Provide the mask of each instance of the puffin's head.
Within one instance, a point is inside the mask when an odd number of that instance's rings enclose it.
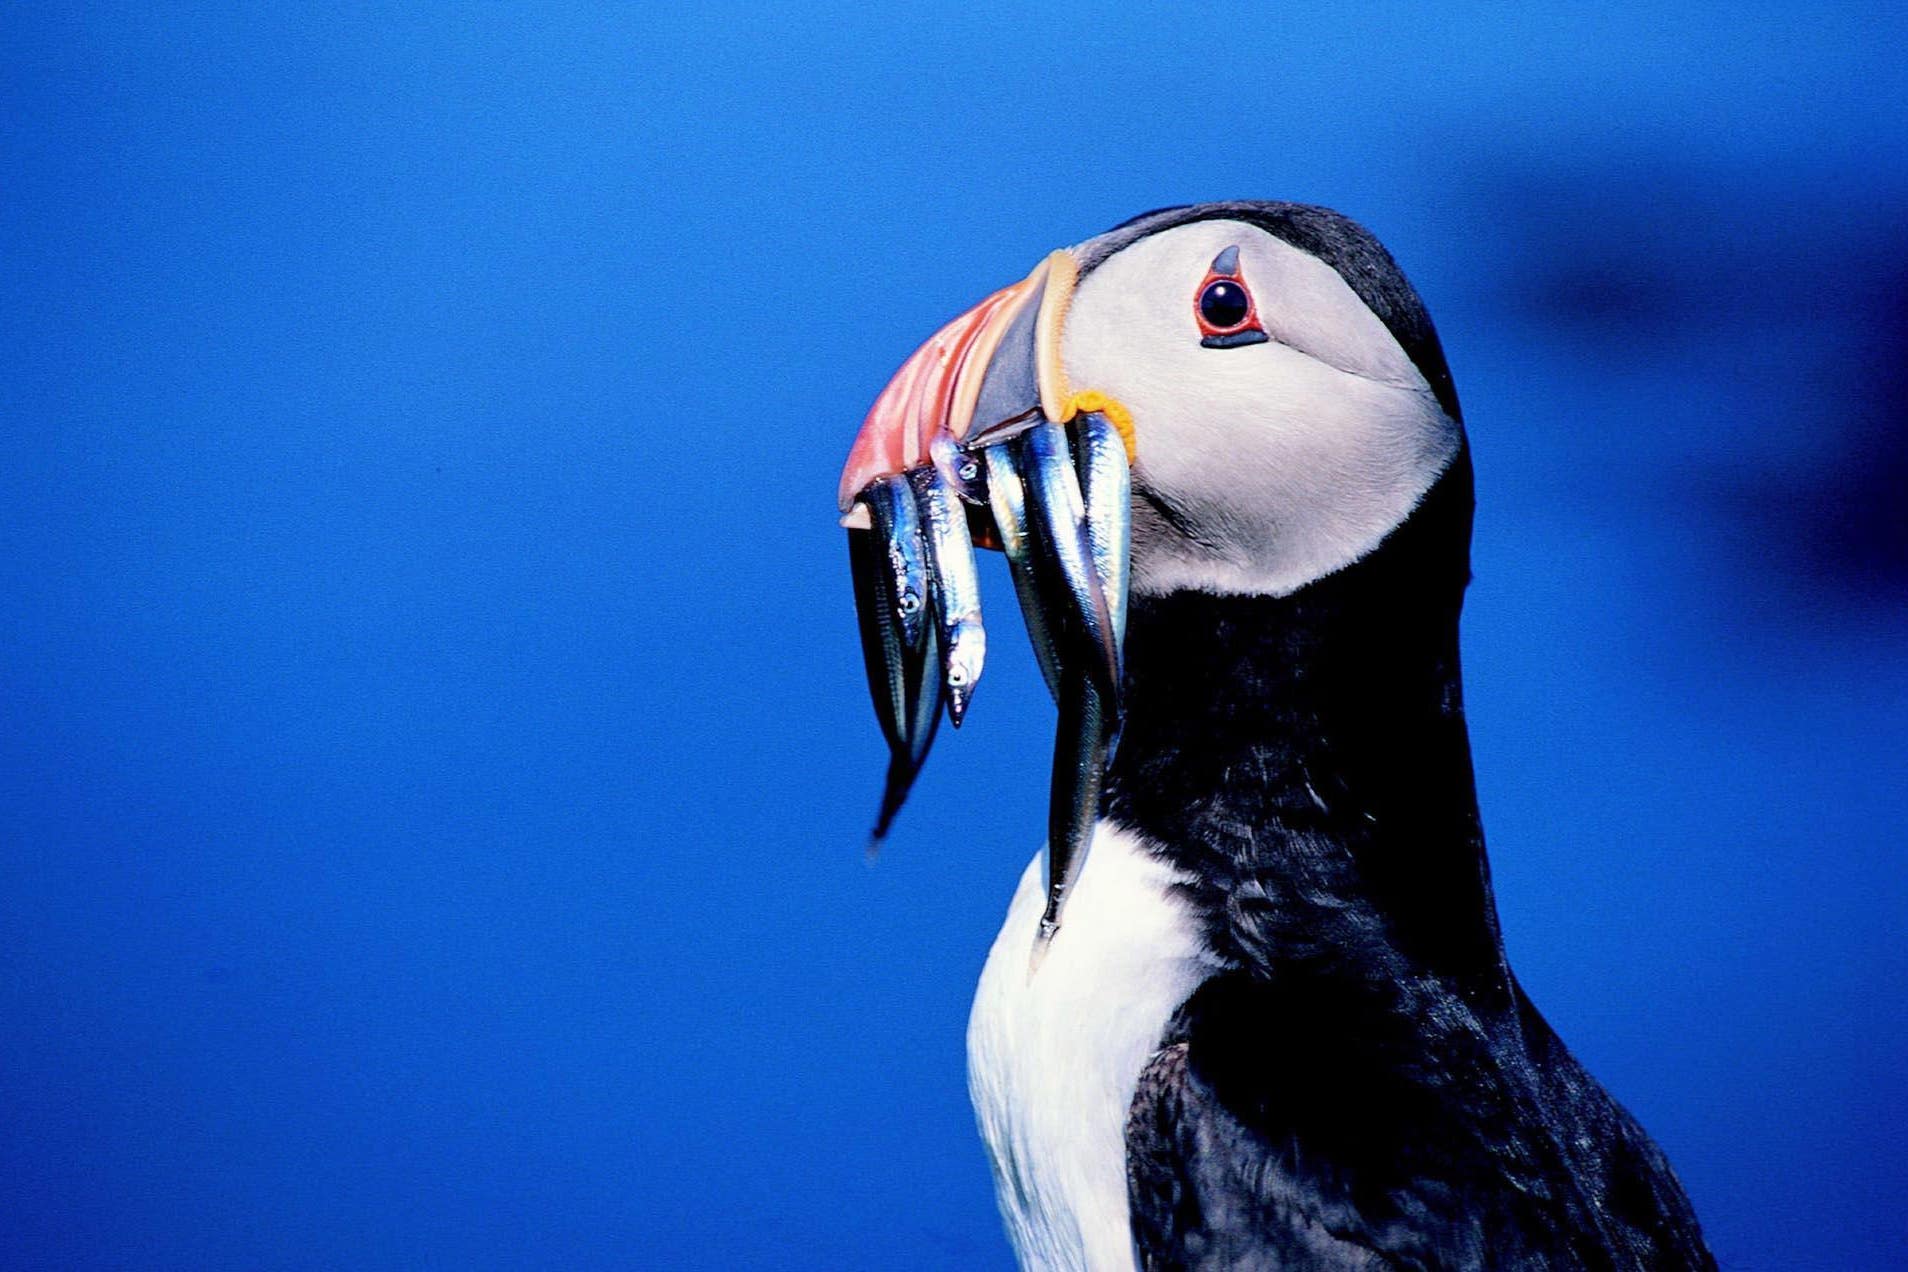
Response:
[[[869,413],[838,492],[845,513],[872,479],[929,462],[937,433],[957,442],[1000,435],[1036,408],[1065,423],[1077,401],[1105,404],[1130,434],[1134,495],[1133,584],[1142,593],[1188,589],[1285,594],[1364,555],[1410,512],[1462,445],[1457,401],[1436,335],[1422,304],[1383,246],[1353,221],[1324,209],[1281,203],[1211,203],[1151,213],[1047,258],[1027,279],[990,297],[942,330],[905,364]]]
[[[944,691],[956,725],[971,694],[983,651],[969,537],[1006,549],[1033,640],[1067,726],[1069,682],[1079,680],[1110,741],[1117,732],[1121,644],[1128,591],[1287,594],[1361,559],[1406,519],[1464,446],[1457,401],[1436,335],[1420,301],[1384,248],[1357,224],[1324,208],[1238,201],[1155,211],[1049,257],[1024,280],[994,294],[937,333],[905,363],[872,407],[851,452],[838,493],[855,560],[871,686],[894,757],[880,833],[924,754]],[[1097,798],[1100,757],[1081,756]]]

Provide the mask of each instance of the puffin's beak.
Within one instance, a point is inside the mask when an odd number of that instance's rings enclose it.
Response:
[[[850,549],[869,685],[891,759],[874,839],[884,836],[927,754],[943,703],[958,728],[981,672],[985,646],[973,549],[975,541],[1004,550],[1039,665],[1061,711],[1051,784],[1048,905],[1037,950],[1056,932],[1066,889],[1077,873],[1096,824],[1105,768],[1118,728],[1130,541],[1131,424],[1122,407],[1099,394],[1073,392],[1060,359],[1064,323],[1079,272],[1073,256],[1058,250],[1022,281],[995,293],[942,329],[905,362],[872,407],[851,449],[838,494]]]

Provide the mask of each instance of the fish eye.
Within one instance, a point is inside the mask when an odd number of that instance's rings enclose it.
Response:
[[[1195,315],[1202,337],[1201,344],[1208,348],[1226,348],[1265,342],[1268,338],[1259,323],[1253,298],[1240,272],[1239,250],[1236,244],[1221,251],[1208,269],[1195,296]]]

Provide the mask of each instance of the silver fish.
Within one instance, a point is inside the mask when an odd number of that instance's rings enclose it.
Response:
[[[927,566],[922,526],[909,481],[898,475],[879,479],[868,486],[861,498],[869,507],[875,532],[883,540],[885,562],[890,581],[888,599],[901,626],[903,646],[910,651],[919,649],[929,615]]]
[[[979,580],[965,508],[939,472],[931,466],[910,473],[935,583],[935,614],[940,627],[948,719],[959,728],[983,669],[985,653],[985,633],[981,618]]]
[[[936,436],[929,444],[929,456],[936,470],[961,499],[974,505],[985,506],[989,500],[986,489],[985,467],[979,454],[965,449],[949,434],[943,433]]]
[[[1087,538],[1083,495],[1063,427],[1046,420],[1025,432],[1014,444],[1019,468],[1026,482],[1028,522],[1036,567],[1034,574],[1050,629],[1056,637],[1064,668],[1080,664],[1112,709],[1118,710],[1122,657],[1106,598]]]
[[[866,675],[880,730],[892,753],[903,746],[907,698],[900,628],[888,599],[885,551],[880,531],[849,529],[848,536],[851,570]]]
[[[1059,928],[1067,894],[1084,865],[1098,818],[1114,717],[1097,687],[1081,670],[1069,671],[1061,693],[1050,784],[1047,855],[1047,899],[1031,956],[1036,967]]]
[[[934,604],[934,582],[930,573],[922,528],[911,485],[905,477],[893,476],[871,483],[860,499],[869,508],[871,530],[849,532],[865,662],[879,722],[891,753],[871,846],[885,836],[907,796],[932,743],[941,707],[940,641],[929,616]]]
[[[1061,690],[1060,661],[1040,603],[1028,538],[1025,485],[1012,460],[1010,447],[998,444],[983,451],[989,505],[1040,670],[1051,694],[1057,704]]]
[[[1123,652],[1130,574],[1131,532],[1131,474],[1124,440],[1106,416],[1094,413],[1080,416],[1075,424],[1087,542],[1107,606],[1116,648]]]
[[[1085,514],[1086,539],[1106,602],[1116,648],[1122,668],[1129,594],[1132,526],[1131,473],[1124,439],[1106,416],[1094,412],[1077,418],[1074,429]],[[1121,720],[1119,711],[1113,711],[1107,723],[1107,760],[1117,750]]]

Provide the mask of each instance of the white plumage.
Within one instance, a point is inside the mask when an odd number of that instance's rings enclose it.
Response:
[[[1066,921],[1034,973],[1029,960],[1044,900],[1044,852],[1028,864],[982,973],[968,1027],[969,1088],[992,1162],[999,1206],[1023,1269],[1093,1272],[1134,1267],[1128,1209],[1124,1122],[1136,1084],[1173,1011],[1215,967],[1182,903],[1169,892],[1177,876],[1135,836],[1101,821],[1085,868],[1068,900]]]

